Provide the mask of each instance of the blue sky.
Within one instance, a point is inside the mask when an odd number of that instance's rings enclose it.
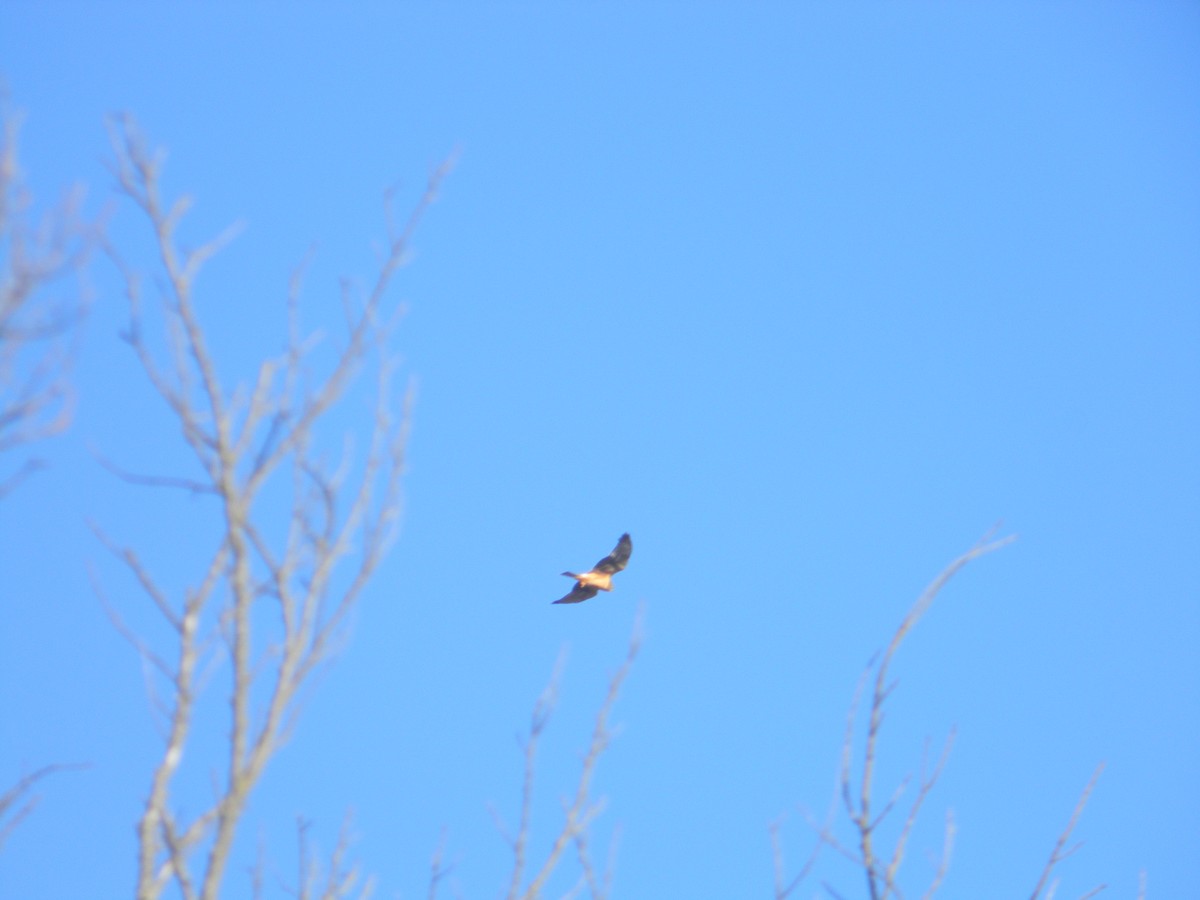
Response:
[[[1061,867],[1063,897],[1107,883],[1110,897],[1134,897],[1143,870],[1152,897],[1183,897],[1194,887],[1194,836],[1200,832],[1200,572],[1200,303],[1200,11],[1190,3],[982,4],[633,5],[404,5],[396,10],[219,6],[167,10],[147,5],[8,4],[0,13],[0,70],[25,118],[22,162],[41,202],[82,181],[94,212],[113,200],[104,115],[126,109],[169,155],[166,188],[197,199],[182,236],[198,244],[235,220],[246,228],[202,276],[200,307],[223,370],[234,380],[282,343],[287,276],[311,245],[318,249],[305,292],[306,321],[337,327],[339,277],[370,277],[387,186],[412,204],[432,167],[456,150],[460,157],[390,297],[409,309],[394,342],[418,388],[402,536],[363,598],[343,652],[309,697],[299,729],[273,765],[250,809],[225,896],[249,896],[245,871],[261,840],[280,873],[291,873],[297,814],[326,848],[352,808],[359,857],[386,897],[424,896],[429,858],[442,836],[462,897],[497,896],[511,861],[487,809],[516,819],[522,761],[514,740],[565,647],[560,703],[541,751],[533,847],[544,852],[639,605],[645,609],[645,647],[614,713],[622,728],[596,779],[608,804],[595,832],[600,856],[619,828],[615,897],[770,897],[769,823],[784,814],[787,857],[798,865],[813,839],[797,809],[825,810],[834,789],[843,725],[857,678],[927,581],[999,519],[1020,541],[964,570],[902,650],[882,748],[881,791],[919,766],[923,742],[957,729],[956,745],[909,853],[906,893],[924,890],[947,808],[959,829],[945,897],[1027,896],[1094,766],[1108,764],[1076,834],[1086,844]],[[127,312],[112,268],[97,259],[90,276],[94,300],[77,366],[78,408],[72,432],[40,450],[52,466],[0,505],[4,629],[0,630],[0,782],[50,760],[92,764],[43,783],[41,804],[0,855],[0,895],[16,897],[120,896],[133,888],[135,823],[158,745],[136,655],[110,627],[87,578],[90,564],[129,620],[152,630],[150,612],[86,527],[90,519],[141,550],[170,585],[198,578],[205,501],[133,488],[102,470],[91,449],[138,471],[186,471],[183,443],[118,336]],[[599,559],[628,530],[635,553],[615,592],[576,607],[549,606],[569,585],[558,573]],[[150,266],[144,222],[118,203],[109,230],[134,261]],[[853,898],[862,886],[832,853],[799,895],[821,897],[821,878]],[[218,697],[191,775],[200,784],[224,733]],[[351,404],[334,428],[362,428],[364,407]],[[574,882],[569,864],[550,892],[560,896]]]

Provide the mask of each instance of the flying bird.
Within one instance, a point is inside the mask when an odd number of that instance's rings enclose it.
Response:
[[[600,590],[611,591],[612,576],[625,568],[632,552],[632,542],[629,534],[625,533],[620,538],[614,550],[587,572],[579,574],[564,571],[562,575],[575,579],[576,583],[570,593],[558,600],[554,604],[578,603],[594,597]]]

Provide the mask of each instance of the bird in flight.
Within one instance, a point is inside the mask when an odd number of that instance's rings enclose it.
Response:
[[[565,576],[575,579],[576,583],[570,593],[558,600],[554,604],[578,603],[594,597],[600,590],[611,591],[612,576],[625,568],[632,552],[632,542],[629,534],[625,533],[620,538],[614,550],[587,572],[579,574],[568,572],[561,573]]]

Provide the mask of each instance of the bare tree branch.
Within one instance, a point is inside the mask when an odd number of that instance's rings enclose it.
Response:
[[[201,320],[195,285],[204,265],[231,242],[236,227],[193,250],[182,247],[176,233],[190,204],[189,198],[167,199],[160,190],[164,154],[147,150],[130,117],[119,117],[109,125],[114,157],[110,167],[121,193],[140,209],[151,230],[156,249],[163,339],[151,341],[141,286],[144,279],[112,246],[106,248],[123,276],[131,319],[125,335],[150,383],[176,421],[201,473],[196,477],[138,475],[101,460],[124,481],[154,487],[181,488],[216,507],[221,535],[194,585],[176,596],[156,584],[139,554],[104,539],[176,634],[173,654],[154,651],[150,657],[169,683],[166,737],[139,826],[138,898],[152,900],[172,881],[185,896],[216,900],[227,868],[233,840],[251,794],[278,747],[287,739],[314,673],[333,655],[350,613],[396,535],[412,391],[397,414],[391,391],[395,367],[386,346],[391,316],[382,307],[393,278],[406,257],[414,230],[433,200],[449,164],[437,169],[402,229],[395,229],[388,197],[389,245],[365,301],[349,318],[346,338],[323,376],[309,366],[308,353],[315,341],[300,332],[298,307],[303,265],[287,289],[287,350],[259,365],[251,384],[227,381],[219,370],[218,356]],[[192,734],[195,701],[202,681],[209,628],[224,643],[232,673],[228,690],[229,739],[217,794],[211,805],[185,821],[171,813],[174,781]],[[348,454],[339,468],[330,469],[321,457],[317,429],[367,362],[377,358],[379,374],[369,452],[358,467]],[[297,886],[302,896],[330,898],[370,892],[344,860],[348,840],[344,831],[320,885],[305,875]],[[281,537],[261,498],[269,482],[290,490],[290,517]]]
[[[919,790],[893,849],[892,856],[885,874],[886,884],[894,886],[900,865],[904,857],[908,839],[916,822],[921,807],[939,779],[947,761],[954,742],[955,732],[952,730],[946,741],[941,754],[930,773],[926,774],[926,759],[923,758]],[[930,890],[934,891],[944,875],[944,866],[949,864],[947,855],[952,844],[951,831],[953,824],[953,817],[948,813],[946,838],[944,842],[943,865],[939,867],[939,873],[935,876],[934,885]],[[876,820],[877,824],[882,818],[882,814]],[[926,757],[928,752],[928,743],[926,749]]]
[[[444,830],[430,862],[430,875],[427,896],[427,900],[436,900],[439,884],[453,871],[453,866],[443,864],[443,859],[447,837]]]
[[[92,455],[102,467],[124,481],[131,484],[149,487],[169,487],[181,489],[194,494],[215,494],[216,492],[212,485],[193,479],[175,476],[157,476],[140,474],[128,471],[109,460],[93,448]]]
[[[81,764],[51,764],[43,766],[19,778],[10,788],[0,795],[0,847],[1,849],[13,832],[35,809],[40,798],[31,792],[40,781],[58,772],[90,768],[87,763]]]
[[[328,863],[323,868],[310,846],[308,835],[311,823],[303,818],[297,818],[298,864],[297,888],[290,892],[300,900],[343,900],[355,894],[355,890],[361,878],[360,867],[356,864],[347,865],[347,857],[352,844],[351,819],[348,814],[341,827],[337,843]],[[359,900],[367,900],[374,891],[374,881],[368,878],[356,894]]]
[[[774,900],[785,900],[804,880],[810,874],[818,859],[822,848],[826,843],[822,836],[828,831],[828,825],[818,829],[818,838],[805,862],[794,876],[788,881],[786,874],[787,869],[780,834],[783,819],[778,819],[769,825],[774,875]]]
[[[1066,847],[1095,786],[1105,767],[1105,763],[1099,763],[1080,796],[1067,825],[1060,834],[1048,860],[1031,895],[1031,900],[1038,900],[1052,875],[1056,866],[1076,851],[1080,845]],[[1101,885],[1085,896],[1090,897],[1104,890],[1105,886]]]
[[[923,592],[905,616],[879,661],[876,668],[857,802],[852,801],[853,792],[844,769],[843,791],[853,823],[858,831],[859,848],[870,897],[874,900],[884,900],[895,891],[895,875],[904,856],[903,841],[898,842],[887,868],[881,871],[878,852],[875,846],[875,832],[879,822],[872,810],[874,779],[879,736],[884,717],[884,705],[894,686],[889,681],[890,667],[903,641],[928,610],[942,589],[956,573],[970,562],[1010,543],[1014,537],[992,540],[993,531],[986,535],[973,547],[950,564]],[[942,767],[940,763],[928,783],[923,785],[913,814],[936,781]]]
[[[587,885],[595,898],[607,896],[609,875],[602,883],[591,865],[587,849],[587,834],[591,824],[604,806],[591,800],[590,787],[599,759],[612,740],[609,719],[621,688],[635,661],[642,643],[642,612],[638,613],[624,661],[610,681],[605,698],[597,715],[588,749],[584,756],[573,798],[564,801],[564,823],[556,836],[546,857],[527,886],[521,887],[527,862],[527,848],[531,825],[534,765],[537,740],[543,732],[553,707],[561,658],[550,684],[535,706],[528,737],[523,742],[525,770],[522,792],[520,824],[516,834],[507,838],[514,851],[514,864],[507,895],[510,900],[536,900],[560,862],[565,849],[574,845],[580,854],[583,873],[579,887]]]
[[[559,684],[565,662],[565,654],[560,653],[549,682],[535,704],[527,737],[522,741],[524,765],[520,813],[517,831],[510,841],[514,855],[513,869],[508,892],[509,900],[515,900],[520,894],[526,860],[526,852],[532,817],[533,793],[536,764],[536,753],[539,740],[547,725],[557,701]]]
[[[610,841],[610,851],[608,861],[602,874],[598,872],[591,858],[589,834],[586,830],[578,830],[573,838],[581,870],[581,880],[587,887],[592,900],[606,900],[610,896],[613,873],[615,866],[615,853],[619,828]]]
[[[952,577],[969,562],[1009,544],[1015,537],[993,539],[995,528],[942,571],[911,606],[883,652],[869,662],[855,690],[847,718],[840,760],[839,797],[854,829],[857,846],[854,850],[841,843],[828,823],[809,822],[817,835],[817,846],[796,876],[787,881],[777,821],[770,829],[775,873],[775,900],[783,900],[809,875],[821,846],[828,846],[862,870],[871,900],[884,900],[892,896],[903,898],[897,880],[919,812],[941,775],[953,742],[953,731],[932,768],[924,760],[915,796],[892,849],[884,854],[877,845],[877,830],[897,806],[912,779],[906,777],[877,809],[873,790],[879,737],[884,720],[886,702],[896,685],[890,678],[891,665],[902,643]],[[925,897],[933,897],[944,881],[955,831],[953,817],[948,814],[941,858]],[[872,685],[861,769],[855,773],[856,724],[860,707],[868,684]],[[826,891],[836,896],[832,888],[825,884]]]
[[[932,900],[941,886],[948,871],[956,830],[956,826],[952,810],[947,810],[942,851],[933,880],[923,895],[924,900]]]
[[[65,430],[71,418],[73,395],[68,379],[79,323],[87,307],[81,286],[54,296],[55,285],[69,275],[81,275],[102,228],[101,220],[86,222],[81,213],[83,194],[78,189],[35,222],[32,212],[33,202],[24,182],[19,161],[20,115],[9,108],[6,95],[0,87],[0,454],[19,449]],[[18,462],[15,472],[0,478],[0,500],[43,465],[37,458]]]

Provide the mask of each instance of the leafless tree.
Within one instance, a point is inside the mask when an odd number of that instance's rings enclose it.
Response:
[[[775,871],[774,900],[783,900],[792,894],[812,872],[823,849],[829,849],[850,860],[863,875],[871,900],[903,897],[898,878],[918,816],[945,767],[953,742],[953,731],[932,761],[927,746],[919,775],[896,839],[888,849],[880,846],[880,826],[898,809],[913,780],[911,776],[903,780],[883,803],[877,801],[875,778],[880,737],[887,701],[896,685],[890,670],[901,644],[930,608],[950,579],[969,563],[1012,542],[1016,537],[993,539],[993,531],[944,569],[916,600],[899,625],[885,650],[865,671],[851,703],[842,748],[839,784],[840,806],[850,821],[853,843],[842,841],[831,827],[836,807],[823,823],[808,817],[817,839],[801,870],[789,878],[786,874],[779,823],[772,824],[770,831]],[[1062,833],[1034,891],[1032,900],[1045,900],[1043,890],[1055,866],[1075,849],[1064,849],[1100,773],[1100,767],[1089,782],[1066,829]],[[921,897],[932,898],[938,893],[948,870],[955,834],[953,813],[947,811],[941,855],[935,870]],[[859,709],[867,685],[871,685],[865,735],[859,745],[856,736]],[[825,888],[832,898],[840,895],[827,883]]]
[[[142,654],[163,741],[138,827],[137,897],[158,898],[169,885],[185,900],[216,898],[230,863],[231,848],[251,793],[295,723],[303,688],[335,648],[350,612],[395,536],[410,398],[393,399],[394,361],[386,345],[396,317],[384,305],[388,290],[408,251],[414,230],[434,199],[448,165],[439,166],[405,222],[394,223],[387,197],[388,241],[377,271],[364,293],[344,283],[341,298],[347,326],[329,364],[319,372],[311,357],[318,338],[302,332],[298,310],[303,267],[296,272],[288,293],[286,350],[261,364],[250,383],[230,386],[202,322],[196,281],[204,265],[229,242],[229,232],[193,250],[183,247],[177,233],[190,201],[164,197],[161,185],[163,155],[149,151],[128,116],[112,121],[113,171],[121,194],[134,204],[150,230],[158,259],[152,310],[164,326],[165,341],[148,332],[144,276],[109,248],[123,276],[131,311],[127,339],[150,383],[180,428],[197,474],[118,473],[136,484],[180,489],[212,503],[219,526],[188,587],[173,593],[161,584],[143,554],[97,531],[173,635],[168,648],[135,634],[110,600],[104,599],[115,624]],[[177,797],[185,748],[196,745],[197,699],[206,680],[221,666],[228,704],[228,746],[211,803],[185,816]],[[331,466],[319,451],[318,429],[368,362],[377,373],[377,396],[366,458]],[[321,885],[301,827],[300,897],[335,898],[360,890],[341,843]],[[278,497],[287,497],[286,526],[274,527]]]
[[[12,455],[22,456],[27,446],[66,429],[71,415],[69,371],[73,342],[85,305],[81,285],[62,286],[72,275],[80,277],[99,230],[99,222],[85,222],[81,211],[83,192],[77,189],[56,206],[37,217],[19,160],[21,114],[9,108],[4,88],[0,84],[0,456],[5,460],[0,475],[0,500],[42,464],[36,457],[26,457],[9,466]],[[14,829],[34,810],[38,799],[32,790],[44,777],[78,765],[49,764],[20,777],[0,797],[0,848]]]
[[[71,409],[68,372],[75,328],[84,310],[83,292],[79,284],[63,289],[62,284],[71,275],[80,276],[99,229],[98,223],[84,221],[81,210],[84,193],[77,189],[56,206],[38,217],[19,162],[20,114],[10,110],[0,86],[0,454],[7,454],[61,431],[69,424]],[[0,498],[41,465],[37,458],[26,458],[0,477]]]
[[[314,362],[320,337],[301,328],[300,299],[306,266],[298,266],[287,291],[284,351],[262,363],[247,382],[225,375],[200,311],[197,283],[202,269],[234,237],[231,231],[191,250],[178,237],[190,200],[162,194],[163,156],[148,149],[129,118],[112,122],[113,170],[120,193],[137,209],[153,242],[157,262],[148,273],[129,264],[115,247],[105,247],[121,274],[131,313],[125,339],[181,433],[192,460],[190,472],[144,474],[105,463],[130,484],[182,491],[208,504],[217,527],[210,539],[189,535],[201,552],[190,584],[172,590],[162,582],[144,553],[95,530],[166,627],[166,643],[135,632],[96,577],[95,582],[116,627],[140,653],[162,742],[137,828],[137,897],[152,900],[170,891],[187,900],[216,900],[228,873],[233,844],[251,795],[297,720],[305,687],[336,650],[347,619],[395,536],[412,391],[395,397],[396,364],[387,346],[397,320],[385,300],[450,164],[439,166],[406,219],[394,221],[390,194],[386,199],[387,241],[377,271],[364,291],[342,284],[343,334],[324,365]],[[72,327],[82,312],[78,291],[54,298],[50,288],[81,267],[100,231],[81,219],[77,194],[35,225],[17,161],[19,119],[0,109],[0,454],[63,429],[70,415],[67,374]],[[843,841],[828,822],[813,822],[817,838],[805,865],[788,878],[780,825],[771,826],[776,900],[786,900],[811,873],[823,850],[849,858],[862,873],[872,900],[903,897],[898,878],[915,824],[946,763],[954,734],[883,802],[876,790],[877,749],[897,651],[950,579],[966,564],[1009,543],[988,536],[948,566],[915,601],[879,657],[867,669],[852,703],[842,748],[838,798],[854,838]],[[640,625],[635,625],[625,658],[609,682],[571,796],[563,800],[563,819],[544,856],[536,858],[530,848],[537,751],[556,704],[559,671],[536,704],[522,746],[524,768],[517,825],[502,831],[513,852],[507,900],[537,900],[572,850],[582,873],[569,896],[610,897],[612,866],[600,872],[592,859],[591,828],[604,806],[591,792],[596,768],[612,740],[611,713],[642,646]],[[229,736],[212,797],[189,814],[180,801],[183,761],[195,755],[199,697],[211,682],[224,691]],[[352,836],[347,822],[330,857],[320,862],[305,820],[297,823],[300,862],[289,892],[305,900],[368,897],[374,885],[348,857]],[[377,378],[367,452],[330,463],[322,450],[324,425],[368,366]],[[50,764],[23,776],[0,797],[0,846],[36,805],[35,785],[64,766]],[[1056,867],[1076,849],[1068,844],[1103,767],[1090,780],[1035,884],[1031,900],[1051,900]],[[941,858],[922,896],[934,897],[947,872],[956,826],[947,814]],[[448,872],[441,845],[432,861],[428,895],[433,900]],[[0,498],[38,465],[31,459],[0,481]],[[250,870],[253,897],[265,895],[262,857]],[[884,847],[880,825],[901,818],[895,841]],[[858,712],[866,699],[866,731],[858,737]],[[285,498],[284,525],[277,525],[278,497]]]
[[[571,798],[563,800],[563,822],[541,864],[530,865],[529,854],[537,748],[556,704],[562,666],[561,658],[547,687],[535,705],[528,731],[522,742],[524,769],[518,825],[515,830],[506,828],[496,815],[497,825],[512,849],[514,860],[507,893],[508,900],[537,900],[568,850],[574,846],[581,873],[579,882],[568,896],[575,896],[586,887],[591,900],[605,900],[610,894],[612,869],[610,864],[602,875],[597,871],[590,854],[590,830],[595,819],[603,811],[604,802],[592,799],[591,785],[599,760],[612,741],[610,717],[623,684],[632,668],[642,645],[641,613],[638,614],[624,660],[610,680],[606,694],[596,718],[591,739],[581,764],[580,773]],[[535,872],[526,883],[526,872]]]

